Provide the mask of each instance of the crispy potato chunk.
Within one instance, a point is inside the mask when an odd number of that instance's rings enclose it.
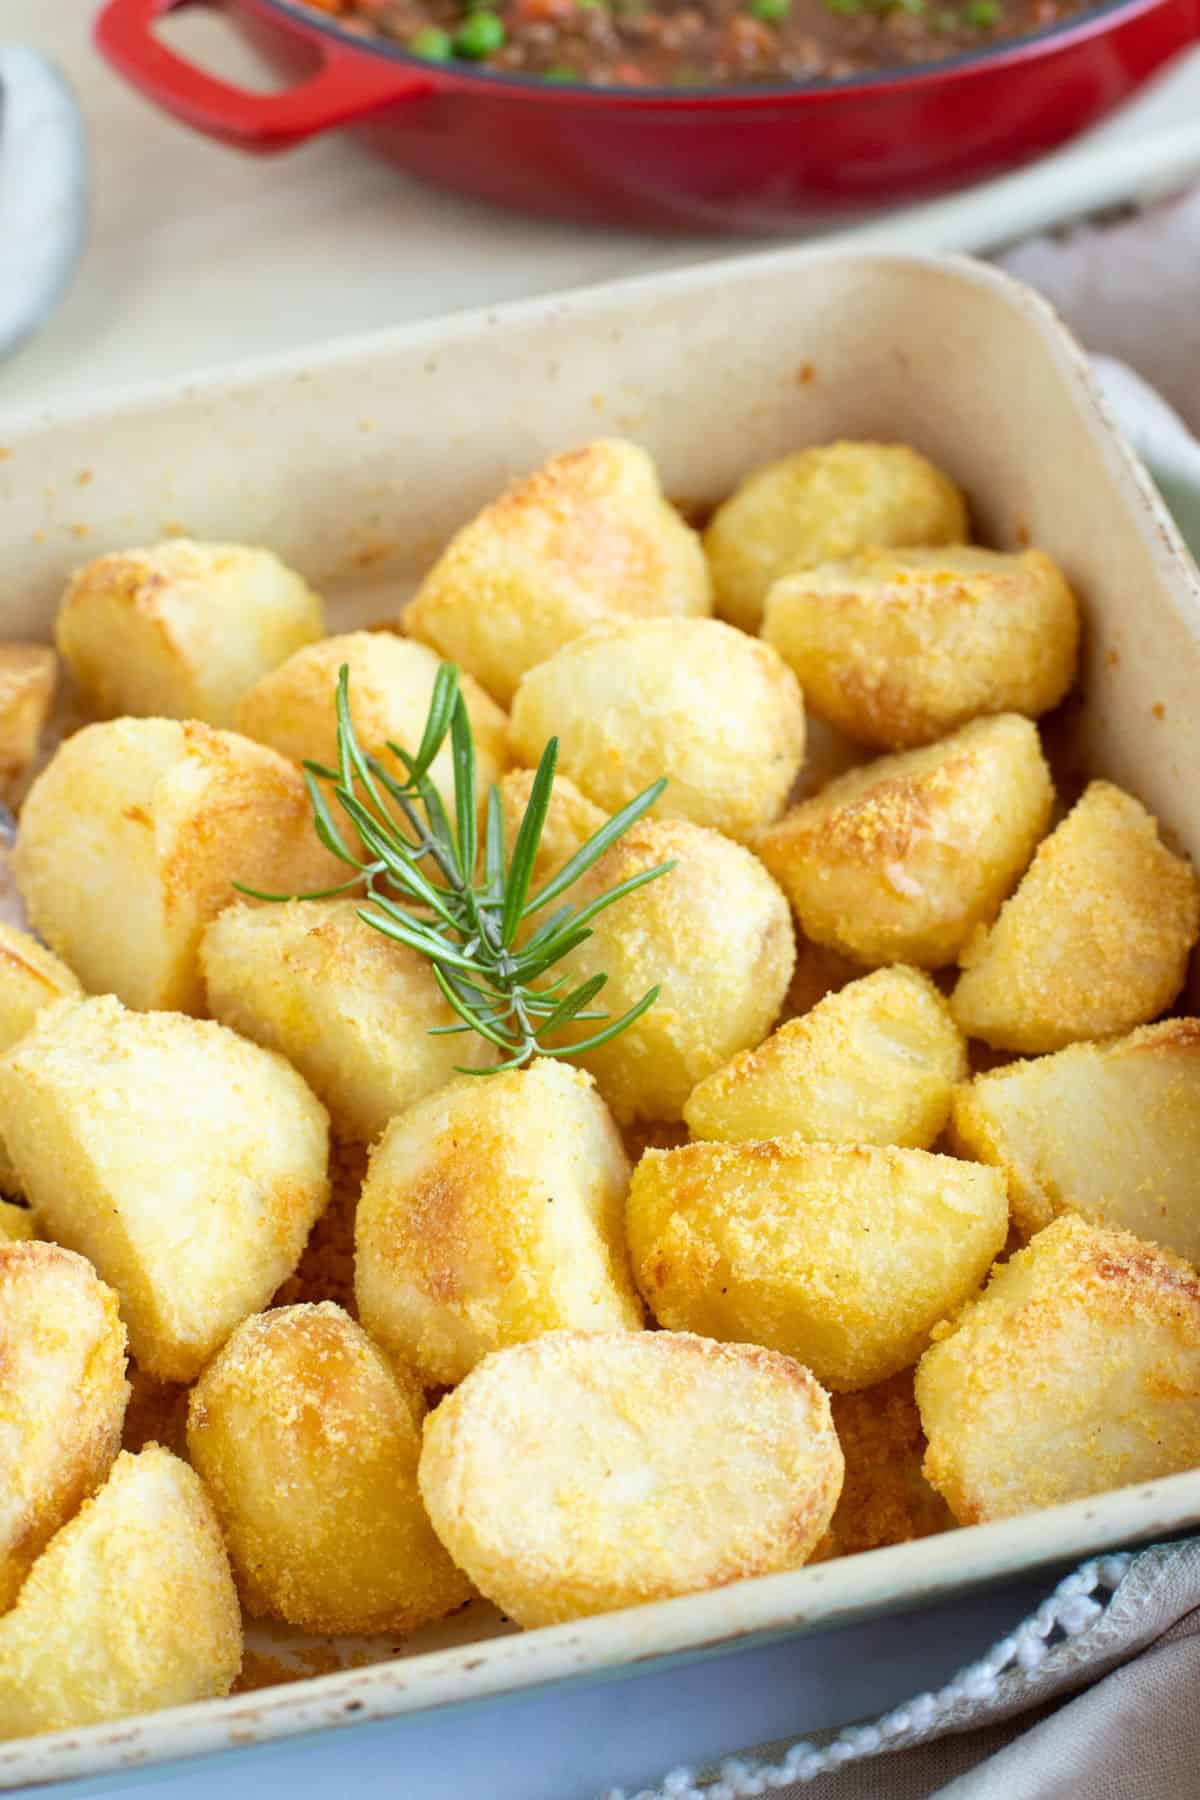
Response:
[[[933,969],[952,961],[976,924],[991,920],[1025,867],[1050,818],[1054,790],[1035,726],[1015,714],[975,721],[939,743],[875,761],[835,779],[817,796],[800,804],[754,839],[759,856],[785,889],[807,936],[868,966],[902,961]]]
[[[262,676],[324,632],[323,605],[316,594],[269,550],[221,543],[197,543],[179,537],[148,548],[108,553],[79,570],[66,587],[55,628],[57,646],[81,691],[99,713],[203,720],[219,728],[232,726],[238,701]]]
[[[434,1535],[416,1487],[422,1416],[380,1351],[340,1307],[325,1303],[279,1309],[252,1317],[238,1327],[191,1393],[187,1435],[189,1457],[207,1486],[222,1527],[247,1611],[320,1633],[404,1633],[443,1616],[470,1598],[471,1588]]]
[[[699,538],[663,498],[652,461],[639,446],[619,440],[601,440],[558,456],[514,485],[458,532],[426,577],[404,618],[407,630],[471,673],[502,705],[509,706],[521,675],[604,618],[613,614],[707,616],[712,610],[710,578]]]
[[[772,1352],[746,1345],[722,1345],[686,1334],[557,1332],[487,1358],[427,1419],[419,1473],[421,1490],[438,1535],[481,1590],[522,1626],[554,1623],[798,1566],[806,1560],[828,1525],[842,1481],[842,1457],[831,1422],[828,1398],[805,1368]]]
[[[10,1606],[35,1559],[53,1535],[104,1480],[118,1452],[129,1389],[125,1379],[125,1330],[119,1318],[117,1298],[83,1258],[48,1242],[0,1243],[0,1614]]]
[[[350,713],[363,750],[380,758],[400,779],[403,772],[387,748],[388,740],[415,754],[423,733],[441,659],[427,646],[387,631],[358,631],[313,643],[264,676],[245,696],[237,711],[237,729],[294,761],[315,760],[330,768],[338,765],[335,700],[340,667],[348,666]],[[459,680],[475,743],[477,776],[481,791],[498,778],[508,764],[507,717],[468,674]],[[451,751],[447,741],[431,766],[430,775],[453,816],[454,786]]]
[[[917,1361],[935,1324],[976,1290],[1005,1241],[1008,1219],[1004,1180],[998,1171],[919,1150],[812,1143],[793,1137],[755,1143],[697,1143],[672,1151],[647,1151],[634,1172],[627,1209],[627,1229],[636,1280],[656,1319],[670,1329],[694,1330],[719,1339],[759,1343],[798,1358],[833,1390],[854,1390],[883,1380]]]
[[[13,1608],[0,1619],[0,1738],[10,1738],[98,1723],[136,1713],[228,1694],[241,1664],[242,1639],[237,1597],[213,1511],[196,1474],[172,1453],[153,1445],[137,1456],[121,1453],[105,1485],[52,1540],[34,1566]]]
[[[30,1209],[7,1200],[0,1200],[0,1245],[11,1243],[23,1243],[35,1239],[37,1235],[35,1217]]]
[[[150,719],[120,719],[83,729],[65,741],[34,784],[22,811],[12,868],[32,924],[92,992],[113,992],[129,1006],[196,1012],[204,1000],[197,948],[206,923],[234,898],[233,880],[271,892],[326,888],[341,880],[346,870],[318,844],[303,780],[289,762],[261,745],[200,723]]]
[[[512,707],[512,740],[517,756],[535,765],[549,737],[559,738],[561,765],[582,790],[610,815],[663,775],[669,785],[652,810],[657,816],[688,819],[738,838],[779,816],[799,771],[805,744],[804,701],[793,674],[770,647],[715,620],[673,618],[625,621],[604,626],[567,645],[523,677]]]
[[[57,683],[57,660],[51,648],[39,644],[0,643],[0,797],[12,802],[22,777],[33,763],[42,731],[53,700]]]
[[[868,549],[849,561],[826,564],[786,578],[769,591],[763,635],[796,673],[813,710],[854,740],[881,750],[901,750],[932,742],[976,717],[1012,711],[1034,718],[1060,703],[1074,679],[1079,633],[1077,602],[1056,564],[1040,550],[1009,555],[973,548]]]
[[[833,1420],[845,1460],[845,1479],[831,1526],[813,1561],[848,1555],[922,1538],[953,1528],[955,1521],[943,1498],[930,1485],[921,1471],[926,1442],[914,1396],[912,1371],[905,1371],[885,1382],[859,1392],[832,1396]]]
[[[986,1291],[941,1332],[916,1371],[916,1395],[929,1444],[924,1471],[964,1525],[1002,1518],[1200,1465],[1200,1278],[1186,1262],[1127,1233],[1099,1229],[1070,1214],[1049,1226],[994,1273]]]
[[[959,544],[967,535],[966,508],[958,489],[926,459],[907,446],[862,442],[838,442],[806,449],[754,470],[715,513],[704,537],[720,616],[751,633],[760,630],[767,594],[775,582],[792,572],[849,557],[869,546]]]
[[[44,1008],[63,998],[81,996],[83,991],[74,975],[61,960],[48,951],[30,934],[0,921],[0,1053],[6,1051],[27,1031]],[[0,1192],[12,1194],[21,1192],[19,1177],[0,1137]]]
[[[980,927],[967,941],[959,958],[963,970],[950,1001],[960,1028],[996,1049],[1035,1054],[1060,1049],[1077,1040],[1121,1034],[1153,1019],[1177,997],[1185,980],[1188,954],[1200,931],[1200,884],[1190,863],[1163,846],[1154,819],[1136,800],[1111,783],[1095,780],[1056,830],[1041,844],[1025,877],[990,929]]]
[[[430,1029],[458,1022],[424,957],[378,932],[359,917],[362,899],[294,901],[283,907],[228,907],[207,929],[199,952],[211,1015],[246,1037],[286,1056],[329,1110],[336,1134],[347,1141],[373,1142],[393,1116],[451,1079],[458,1067],[481,1067],[496,1061],[497,1051],[479,1035],[430,1036]]]
[[[807,1139],[928,1148],[940,1133],[948,1117],[952,1088],[967,1075],[965,1045],[942,996],[927,974],[901,966],[875,971],[826,996],[805,1016],[785,1022],[758,1048],[745,1051],[697,1085],[683,1110],[692,1138],[740,1141],[795,1134]]]
[[[165,1380],[191,1380],[242,1317],[260,1308],[298,1261],[308,1230],[327,1202],[328,1116],[298,1075],[281,1059],[216,1024],[175,1015],[129,1013],[112,997],[60,1003],[0,1061],[0,1125],[32,1204],[51,1236],[88,1257],[119,1294],[133,1353],[145,1372]]]
[[[630,1172],[616,1128],[588,1075],[545,1058],[524,1069],[493,1074],[484,1083],[467,1075],[395,1118],[372,1154],[356,1220],[356,1297],[362,1323],[390,1356],[413,1365],[427,1385],[453,1385],[488,1352],[563,1326],[602,1331],[643,1325],[623,1238],[623,1207]]]
[[[980,1076],[955,1092],[951,1134],[956,1152],[1002,1168],[1008,1181],[1014,1221],[1027,1238],[1065,1211],[1078,1212],[1096,1224],[1126,1229],[1200,1263],[1200,1019],[1171,1019],[1103,1044],[1082,1043],[1045,1058],[1022,1061]]]
[[[609,977],[596,1002],[614,1021],[656,985],[662,990],[656,1002],[634,1024],[606,1044],[578,1054],[620,1122],[677,1120],[695,1084],[740,1051],[762,1041],[778,1014],[794,965],[794,941],[785,898],[753,855],[716,832],[682,821],[643,820],[633,827],[566,894],[571,903],[584,904],[639,873],[673,859],[676,867],[602,912],[591,922],[592,937],[564,959],[561,968],[575,984],[603,972]],[[595,1023],[577,1027],[574,1041],[605,1027]]]
[[[554,778],[547,812],[536,854],[529,892],[531,897],[605,824],[606,814],[582,793],[566,775],[559,773]],[[516,768],[505,774],[499,783],[506,852],[510,856],[530,799],[534,775],[533,769]]]

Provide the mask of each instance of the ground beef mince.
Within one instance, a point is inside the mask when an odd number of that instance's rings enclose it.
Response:
[[[935,60],[1042,29],[1085,9],[1079,0],[917,0],[494,0],[487,6],[467,0],[309,0],[345,27],[393,40],[411,53],[442,63],[457,60],[550,81],[604,85],[683,86],[841,78]]]

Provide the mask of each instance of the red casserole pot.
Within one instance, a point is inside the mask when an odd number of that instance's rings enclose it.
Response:
[[[155,21],[180,0],[107,0],[96,22],[96,40],[105,57],[157,105],[202,132],[247,150],[278,150],[335,127],[353,127],[376,148],[421,177],[523,210],[656,227],[748,231],[787,230],[821,215],[851,214],[950,189],[998,173],[1060,145],[1115,107],[1165,62],[1200,37],[1200,0],[1117,0],[1035,35],[935,64],[833,82],[692,90],[561,85],[413,58],[388,40],[360,36],[290,0],[220,0],[277,66],[306,74],[288,91],[265,95],[240,90],[191,65],[155,36]]]

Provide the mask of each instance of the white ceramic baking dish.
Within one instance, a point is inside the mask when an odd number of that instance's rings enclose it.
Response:
[[[0,429],[0,633],[44,637],[67,572],[86,555],[175,532],[269,544],[332,596],[338,618],[387,618],[449,532],[517,471],[570,444],[604,432],[631,434],[653,451],[673,497],[702,506],[724,494],[747,467],[806,441],[842,434],[906,439],[931,455],[967,487],[980,534],[1002,547],[1035,541],[1058,556],[1086,601],[1088,632],[1075,739],[1082,764],[1127,784],[1200,856],[1200,578],[1148,481],[1107,421],[1079,352],[1042,304],[993,271],[961,261],[784,252],[391,333],[188,386],[145,393],[80,418],[10,421]],[[370,1665],[110,1726],[0,1745],[0,1789],[85,1776],[427,1709],[782,1633],[800,1633],[924,1603],[1028,1570],[1200,1523],[1200,1471],[1041,1513],[563,1627],[503,1636],[485,1612],[469,1613]],[[363,1643],[335,1651],[345,1661],[363,1654]]]

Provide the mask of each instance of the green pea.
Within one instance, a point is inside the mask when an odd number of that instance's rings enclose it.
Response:
[[[566,64],[558,64],[543,71],[542,80],[553,83],[565,83],[574,82],[580,79],[578,70],[574,66]]]
[[[427,27],[418,31],[407,41],[406,48],[411,54],[433,61],[442,62],[450,60],[453,54],[453,45],[448,33],[436,27]]]
[[[503,22],[495,12],[483,8],[470,13],[454,34],[453,47],[458,54],[472,60],[482,60],[501,48],[505,42],[506,34]]]
[[[764,22],[777,24],[786,19],[790,10],[790,0],[749,0],[749,11],[756,17]]]
[[[969,0],[963,9],[963,18],[967,24],[980,28],[988,28],[997,24],[1001,16],[1001,8],[997,0]]]

